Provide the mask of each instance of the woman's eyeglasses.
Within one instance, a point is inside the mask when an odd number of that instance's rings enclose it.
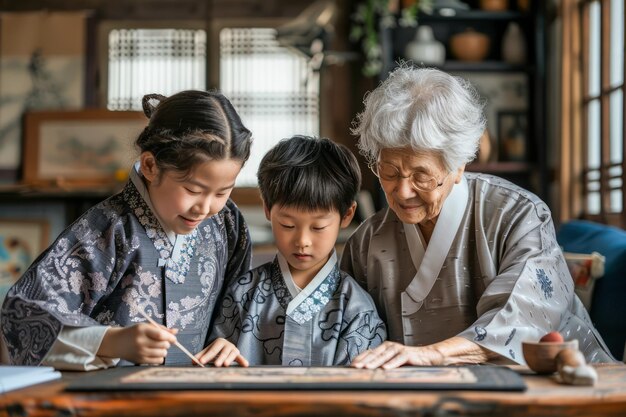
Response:
[[[378,162],[369,165],[370,168],[375,175],[383,181],[396,182],[400,179],[407,178],[414,189],[425,192],[430,192],[443,185],[445,178],[450,174],[448,173],[440,182],[434,177],[418,171],[414,171],[408,176],[402,176],[399,170],[396,166],[382,162]]]

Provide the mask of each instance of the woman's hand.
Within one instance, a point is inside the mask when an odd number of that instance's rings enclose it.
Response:
[[[395,342],[387,341],[375,348],[364,352],[355,358],[351,365],[352,367],[373,369],[379,367],[386,369],[392,369],[403,365],[424,366],[437,366],[468,363],[474,364],[486,362],[499,356],[495,353],[490,351],[473,342],[461,337],[456,336],[431,345],[416,347],[403,345]]]
[[[433,365],[442,365],[444,362],[444,357],[437,349],[431,346],[415,347],[407,346],[394,342],[387,341],[377,347],[364,352],[357,356],[350,366],[357,368],[366,368],[371,369],[381,367],[384,369],[391,369],[399,367],[403,365],[419,365],[424,366]]]
[[[97,353],[98,356],[113,358],[120,358],[138,364],[151,364],[155,365],[163,363],[171,344],[175,343],[176,337],[177,329],[169,329],[163,326],[158,328],[151,324],[147,323],[140,323],[127,327],[111,327],[106,332]]]
[[[249,363],[240,353],[240,352],[235,345],[223,338],[218,338],[207,347],[194,356],[203,364],[213,361],[213,365],[216,367],[221,367],[223,366],[228,367],[233,361],[244,367],[248,367]]]

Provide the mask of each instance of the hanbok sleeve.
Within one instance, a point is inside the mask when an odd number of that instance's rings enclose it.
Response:
[[[225,284],[227,285],[234,279],[236,279],[249,271],[251,262],[251,255],[252,251],[251,240],[248,227],[242,214],[233,202],[229,200],[227,204],[229,210],[226,216],[226,222],[228,241],[228,261],[225,278]]]
[[[370,251],[373,244],[374,239],[378,240],[382,239],[380,233],[383,231],[385,236],[391,235],[391,239],[397,240],[397,236],[393,232],[395,226],[398,221],[389,209],[387,208],[381,210],[361,223],[349,238],[344,246],[340,263],[340,269],[352,277],[363,288],[368,288],[368,263],[371,257]],[[388,242],[389,237],[383,237],[382,245],[392,244],[393,246],[394,242]]]
[[[217,312],[212,329],[206,344],[207,346],[218,338],[223,338],[236,345],[237,345],[241,331],[241,319],[240,304],[237,299],[236,290],[237,283],[233,282],[226,290],[220,306]]]
[[[489,230],[495,230],[492,224],[476,224],[477,230],[486,230],[485,235],[476,239],[477,255],[483,271],[491,268],[486,264],[495,265],[496,271],[495,277],[486,281],[486,287],[479,299],[476,308],[478,319],[467,329],[459,335],[520,364],[524,364],[521,346],[522,341],[536,341],[549,331],[561,331],[566,339],[575,338],[579,340],[581,350],[590,361],[594,353],[603,342],[592,325],[588,315],[575,295],[573,283],[561,251],[556,240],[554,228],[549,210],[545,204],[541,202],[518,207],[509,224],[502,224],[497,232],[503,237],[500,244],[499,259],[489,259],[487,248],[494,237],[489,237]]]
[[[90,316],[102,298],[112,291],[114,286],[111,282],[118,258],[117,251],[132,251],[114,230],[117,226],[103,225],[106,221],[100,210],[92,209],[64,231],[44,253],[38,257],[25,273],[8,292],[1,312],[1,325],[12,365],[38,365],[46,355],[64,326],[82,327],[97,326],[102,324]]]
[[[100,357],[96,355],[105,334],[109,327],[107,326],[93,326],[89,327],[79,328],[66,327],[60,332],[56,340],[42,362],[43,365],[51,366],[60,370],[87,371],[103,369],[117,365],[120,359],[116,358],[112,358]]]
[[[340,332],[338,338],[333,365],[337,366],[350,364],[356,356],[369,349],[375,348],[381,344],[387,339],[386,326],[378,314],[374,303],[369,295],[352,280],[352,284],[347,285],[348,291],[344,291],[346,303]]]

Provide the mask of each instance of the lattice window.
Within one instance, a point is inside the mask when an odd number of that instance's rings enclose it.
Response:
[[[159,93],[166,96],[187,89],[206,89],[206,32],[202,30],[176,29],[114,29],[109,32],[108,84],[107,107],[111,110],[141,110],[141,97],[148,93]]]
[[[250,159],[238,177],[237,185],[241,187],[257,187],[256,173],[262,156],[279,140],[296,134],[319,135],[319,73],[311,69],[308,58],[279,45],[275,37],[276,31],[272,28],[225,28],[220,31],[220,89],[231,101],[242,118],[243,122],[253,133],[254,141]]]

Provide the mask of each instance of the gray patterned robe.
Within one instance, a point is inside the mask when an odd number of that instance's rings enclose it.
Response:
[[[444,204],[430,241],[424,248],[416,226],[403,224],[391,209],[384,209],[367,219],[350,238],[344,250],[341,267],[369,291],[387,325],[390,340],[412,346],[428,345],[454,336],[461,336],[520,364],[524,364],[521,348],[521,341],[536,341],[550,331],[559,330],[566,340],[578,339],[580,349],[591,362],[609,362],[613,359],[574,291],[573,282],[556,239],[553,225],[548,207],[534,195],[506,181],[490,175],[466,173],[463,182],[456,184]]]
[[[235,281],[227,288],[221,311],[216,318],[210,340],[222,337],[236,345],[244,357],[253,365],[318,366],[347,365],[361,352],[379,345],[386,339],[385,325],[377,314],[375,305],[367,293],[348,275],[339,271],[335,253],[311,282],[298,294],[293,294],[295,285],[291,279],[287,263],[279,253],[274,261],[257,267]]]
[[[251,246],[247,227],[236,205],[230,200],[223,210],[204,221],[190,235],[177,235],[182,241],[172,244],[155,216],[131,180],[123,191],[94,206],[63,232],[56,240],[30,267],[7,294],[1,313],[2,332],[13,364],[38,365],[52,346],[63,326],[81,327],[102,325],[123,326],[146,321],[138,312],[138,307],[167,327],[180,329],[176,339],[192,352],[198,352],[204,347],[215,307],[223,290],[224,282],[241,275],[249,269]],[[166,359],[166,364],[189,364],[190,360],[179,349],[172,347]]]

